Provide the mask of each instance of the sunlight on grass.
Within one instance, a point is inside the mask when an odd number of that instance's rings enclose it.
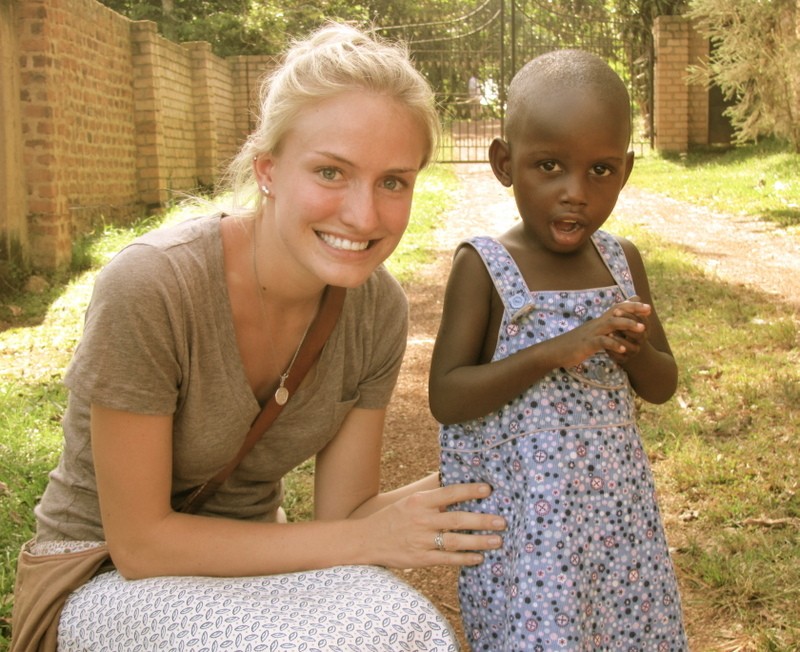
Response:
[[[660,156],[648,153],[637,159],[630,180],[631,185],[655,191],[679,200],[701,204],[719,212],[748,215],[777,222],[783,226],[800,226],[800,157],[785,145],[768,141],[757,145],[741,146],[727,150],[695,152],[690,156]]]
[[[683,584],[687,599],[694,608],[689,610],[689,623],[699,631],[716,632],[720,651],[725,632],[750,640],[749,650],[800,650],[800,609],[798,600],[800,544],[800,458],[796,444],[800,412],[800,326],[796,312],[768,295],[721,282],[693,264],[690,254],[669,246],[641,229],[611,222],[608,228],[637,242],[646,262],[656,303],[680,368],[680,383],[675,397],[663,406],[641,405],[640,422],[661,491],[663,509],[671,540],[683,542],[674,558],[682,577],[693,578]]]
[[[456,183],[456,176],[451,166],[432,166],[421,173],[417,182],[409,225],[401,243],[386,263],[387,268],[402,282],[409,280],[420,266],[429,260],[434,250],[433,233],[440,222],[442,216],[452,205],[453,188]]]

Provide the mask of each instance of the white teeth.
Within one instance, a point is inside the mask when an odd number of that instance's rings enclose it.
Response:
[[[369,245],[369,241],[354,241],[330,235],[330,234],[320,232],[318,235],[328,245],[337,249],[353,251],[361,251],[366,249]]]

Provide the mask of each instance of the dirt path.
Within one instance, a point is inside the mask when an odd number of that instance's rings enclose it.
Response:
[[[496,181],[486,163],[456,166],[461,188],[455,205],[436,234],[438,255],[435,263],[421,270],[416,281],[407,286],[411,313],[409,344],[398,387],[388,417],[384,475],[386,487],[393,487],[415,480],[438,468],[438,427],[427,409],[427,379],[429,362],[441,312],[441,301],[453,250],[462,238],[481,233],[499,234],[515,222],[517,211],[512,195]],[[616,215],[646,228],[669,241],[686,247],[709,272],[728,282],[752,286],[800,309],[800,239],[791,237],[771,225],[739,217],[716,214],[705,209],[627,187],[617,206]],[[463,643],[456,590],[457,570],[450,568],[438,567],[424,570],[401,571],[397,572],[428,596],[453,623]]]
[[[615,215],[641,225],[666,240],[681,246],[694,255],[709,275],[730,283],[747,286],[774,296],[800,310],[800,237],[790,234],[771,223],[737,215],[716,213],[697,206],[633,188],[626,188],[617,205]]]

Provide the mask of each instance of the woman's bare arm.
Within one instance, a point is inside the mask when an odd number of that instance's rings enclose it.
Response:
[[[367,410],[354,410],[341,431],[344,448],[355,446],[355,440],[362,438],[364,458],[355,457],[348,465],[327,466],[341,457],[334,447],[322,455],[322,478],[316,489],[328,495],[322,501],[320,519],[306,523],[281,524],[241,521],[177,513],[170,507],[172,417],[140,415],[92,406],[92,439],[103,526],[112,557],[121,574],[129,579],[168,575],[244,576],[298,571],[344,564],[373,564],[415,567],[438,563],[450,564],[479,563],[479,553],[439,553],[432,548],[433,537],[439,529],[460,528],[482,530],[500,529],[494,516],[443,511],[449,504],[475,499],[489,492],[485,485],[467,485],[400,494],[396,501],[384,501],[373,494],[376,459],[373,427],[384,420]],[[499,541],[484,535],[469,540],[476,551],[499,545]],[[361,518],[347,518],[360,507],[366,515]],[[404,543],[398,539],[397,532],[407,533]],[[374,509],[365,506],[375,499]]]

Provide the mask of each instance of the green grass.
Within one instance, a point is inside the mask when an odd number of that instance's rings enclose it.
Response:
[[[410,280],[419,266],[429,261],[434,251],[432,235],[438,225],[442,215],[452,206],[452,196],[457,182],[452,166],[432,166],[421,173],[415,191],[412,215],[406,232],[398,247],[386,263],[389,270],[402,282]]]
[[[657,477],[675,561],[682,579],[688,620],[693,632],[708,632],[714,644],[701,650],[800,650],[800,465],[796,439],[800,420],[800,330],[796,311],[771,297],[708,277],[687,254],[640,230],[611,222],[609,228],[636,241],[647,263],[655,300],[682,372],[676,397],[663,406],[641,405],[640,420]]]
[[[800,156],[783,143],[772,141],[765,141],[757,145],[747,145],[724,150],[711,150],[695,152],[689,155],[659,156],[650,153],[637,158],[630,181],[632,185],[657,191],[673,198],[699,204],[721,212],[738,213],[773,221],[788,227],[800,227]]]
[[[800,423],[800,336],[797,313],[773,298],[710,278],[689,254],[633,227],[612,222],[608,228],[632,238],[642,251],[648,266],[653,293],[682,372],[676,396],[663,406],[641,405],[640,420],[659,486],[662,508],[681,581],[689,629],[700,643],[693,652],[748,650],[758,652],[800,650],[800,481],[797,434]],[[0,299],[0,318],[7,326],[0,333],[0,609],[0,650],[4,647],[16,555],[21,543],[32,535],[32,509],[44,489],[47,473],[56,462],[61,437],[59,424],[66,398],[59,381],[80,333],[80,324],[96,269],[126,241],[152,222],[129,229],[108,228],[80,245],[87,270],[55,284],[42,296],[16,295]],[[723,166],[708,177],[692,156],[680,162],[645,157],[636,165],[635,184],[657,190],[663,182],[678,198],[709,204],[713,197],[729,196],[726,210],[740,207],[737,193],[745,192],[735,170],[741,167],[762,171],[762,157],[778,167],[785,154],[768,145],[759,156],[752,152],[732,157],[728,184]],[[429,258],[432,234],[457,187],[451,169],[441,165],[421,178],[408,236],[388,264],[403,279]],[[287,511],[294,520],[311,516],[313,463],[308,462],[289,477]],[[752,214],[770,218],[772,197],[759,204],[753,196],[740,202]],[[731,154],[713,154],[716,167]],[[700,179],[716,179],[704,190]],[[664,178],[679,171],[682,178]]]

